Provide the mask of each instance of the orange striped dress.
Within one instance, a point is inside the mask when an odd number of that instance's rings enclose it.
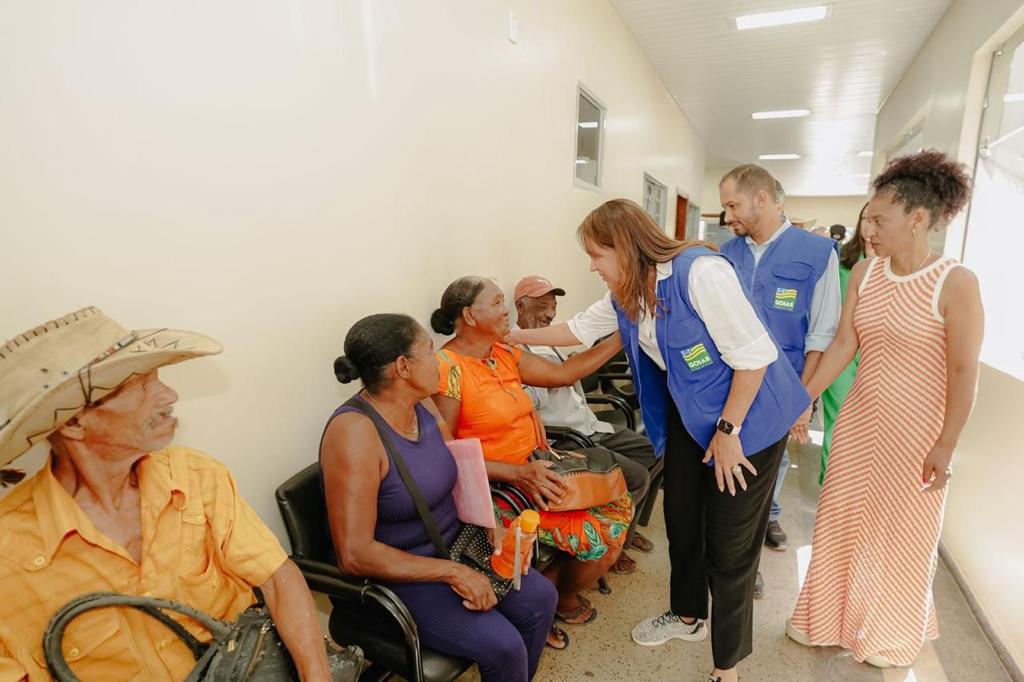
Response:
[[[898,665],[911,665],[925,640],[939,637],[932,590],[946,491],[922,493],[921,472],[926,457],[943,427],[946,390],[946,358],[944,325],[938,310],[938,300],[945,277],[958,263],[945,257],[908,276],[893,275],[888,259],[873,258],[861,284],[853,321],[860,342],[861,358],[856,380],[840,412],[834,432],[833,448],[818,505],[810,565],[790,623],[816,646],[836,645],[851,650],[856,661],[877,654]]]

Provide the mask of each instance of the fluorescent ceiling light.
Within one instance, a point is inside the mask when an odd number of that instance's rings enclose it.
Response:
[[[1024,93],[1007,93],[1003,98],[1003,102],[1005,103],[1024,102]]]
[[[588,162],[587,160],[582,158],[579,158],[574,162],[578,165],[584,165]]]
[[[739,16],[735,18],[737,30],[744,30],[818,21],[825,19],[829,14],[829,7],[822,5],[795,9]]]
[[[598,122],[594,121],[585,121],[578,124],[580,128],[589,129],[598,127]]]
[[[796,109],[792,110],[785,110],[769,111],[755,112],[751,114],[752,118],[756,120],[771,119],[794,118],[807,116],[811,113],[809,109]]]
[[[866,151],[862,151],[858,153],[859,158],[860,157],[873,157],[873,151],[868,150]]]
[[[802,157],[798,154],[792,153],[783,153],[781,154],[764,154],[759,156],[759,160],[790,160],[799,159]]]

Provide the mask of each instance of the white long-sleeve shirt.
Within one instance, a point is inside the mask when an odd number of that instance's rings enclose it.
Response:
[[[723,258],[716,256],[700,256],[693,261],[688,278],[690,300],[697,314],[704,323],[724,362],[735,370],[759,369],[772,363],[778,356],[777,348],[746,297],[732,265]],[[567,322],[568,327],[582,343],[590,347],[599,339],[617,330],[618,322],[609,293]],[[641,349],[664,371],[666,365],[656,338],[655,316],[644,310],[638,322],[638,339]],[[662,281],[672,276],[672,262],[657,264],[657,280]]]

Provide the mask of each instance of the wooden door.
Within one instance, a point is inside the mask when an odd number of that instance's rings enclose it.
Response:
[[[675,226],[675,238],[679,240],[686,239],[687,216],[688,210],[689,200],[681,195],[677,195],[677,200]]]

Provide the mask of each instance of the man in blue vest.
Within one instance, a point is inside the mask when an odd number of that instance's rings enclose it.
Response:
[[[783,210],[781,186],[766,169],[754,164],[746,164],[732,170],[720,180],[720,196],[727,222],[736,236],[722,246],[722,250],[734,263],[758,313],[779,344],[790,363],[805,383],[812,376],[824,350],[829,346],[837,331],[841,307],[838,253],[835,240],[816,236],[792,226]],[[779,498],[790,458],[786,451],[780,464],[765,543],[771,550],[784,551],[787,546],[787,538],[779,523],[782,510]]]

